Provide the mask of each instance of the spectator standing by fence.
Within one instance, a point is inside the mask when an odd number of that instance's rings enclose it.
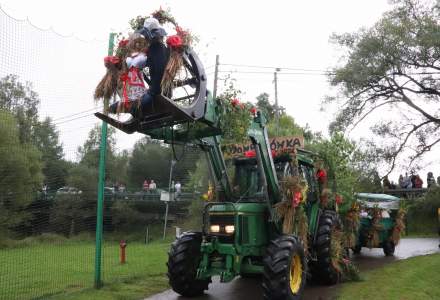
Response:
[[[415,175],[414,183],[413,187],[416,188],[422,188],[423,184],[423,181],[419,175]]]
[[[388,176],[385,176],[383,180],[383,186],[384,190],[386,190],[391,189],[391,184],[388,178]]]
[[[428,172],[427,177],[427,187],[430,188],[430,187],[435,185],[436,183],[434,176],[432,172]]]
[[[143,192],[148,192],[149,190],[150,183],[149,183],[147,179],[145,179],[143,183],[143,184],[142,188]]]
[[[176,198],[180,197],[181,191],[181,185],[179,181],[177,181],[174,187],[175,188]]]
[[[401,173],[398,180],[398,187],[400,188],[404,188],[404,181],[403,176]]]
[[[154,191],[157,187],[155,182],[153,181],[155,180],[151,180],[149,185],[149,189],[150,191]]]

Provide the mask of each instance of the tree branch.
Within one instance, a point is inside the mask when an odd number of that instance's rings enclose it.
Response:
[[[400,142],[399,148],[395,151],[393,152],[392,157],[392,164],[390,169],[386,175],[389,175],[393,170],[395,166],[396,160],[398,155],[403,149],[410,137],[413,133],[422,127],[432,122],[434,122],[430,120],[425,121],[417,125],[412,125],[414,126],[412,130],[411,130],[407,133],[405,138],[403,142],[401,144]]]

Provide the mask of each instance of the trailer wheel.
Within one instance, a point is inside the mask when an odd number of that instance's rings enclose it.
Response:
[[[316,241],[314,245],[317,259],[312,268],[312,278],[320,283],[329,285],[336,284],[340,278],[340,273],[334,266],[332,263],[332,231],[335,229],[340,229],[341,225],[340,221],[336,212],[327,210],[322,213],[319,219]]]
[[[174,291],[185,297],[193,297],[202,295],[207,288],[211,280],[200,280],[196,279],[197,269],[201,259],[201,253],[200,249],[202,238],[202,234],[197,232],[186,232],[172,243],[167,264],[168,270],[167,275],[169,279],[169,283]]]
[[[394,242],[390,241],[386,241],[385,243],[384,241],[383,248],[384,254],[387,256],[393,256],[395,251],[395,246]]]
[[[307,264],[302,243],[294,236],[288,235],[284,235],[272,241],[268,246],[266,255],[264,259],[264,264],[263,283],[262,283],[264,299],[269,300],[294,300],[301,299],[302,293],[306,282]]]
[[[357,245],[353,248],[352,249],[353,253],[356,254],[360,254],[362,249],[362,246],[361,245]]]

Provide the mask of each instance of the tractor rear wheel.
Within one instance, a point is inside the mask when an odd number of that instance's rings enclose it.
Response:
[[[202,234],[198,232],[186,232],[172,243],[167,265],[168,269],[167,273],[169,280],[169,282],[173,290],[183,296],[188,297],[201,296],[208,287],[210,280],[200,280],[196,278],[197,270],[199,264],[201,260],[201,253],[200,249],[202,238]]]
[[[395,251],[395,246],[394,242],[390,241],[386,241],[385,243],[384,241],[383,248],[384,254],[387,256],[393,256]]]
[[[290,235],[284,235],[270,242],[264,259],[263,288],[264,300],[294,300],[301,299],[302,293],[306,282],[307,264],[302,244],[297,237]]]
[[[334,252],[338,249],[332,249],[333,230],[341,230],[341,225],[337,213],[333,211],[324,210],[319,219],[316,241],[314,247],[316,252],[317,260],[313,265],[312,270],[312,277],[320,283],[329,285],[337,283],[340,278],[340,273],[335,267],[332,261],[333,260]]]

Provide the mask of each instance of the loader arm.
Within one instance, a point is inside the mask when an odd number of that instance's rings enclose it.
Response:
[[[273,160],[266,127],[264,116],[259,111],[254,118],[248,130],[248,135],[252,142],[256,150],[256,157],[261,176],[263,179],[263,186],[268,209],[270,213],[272,222],[275,220],[275,213],[273,207],[273,205],[281,201],[280,188]]]

